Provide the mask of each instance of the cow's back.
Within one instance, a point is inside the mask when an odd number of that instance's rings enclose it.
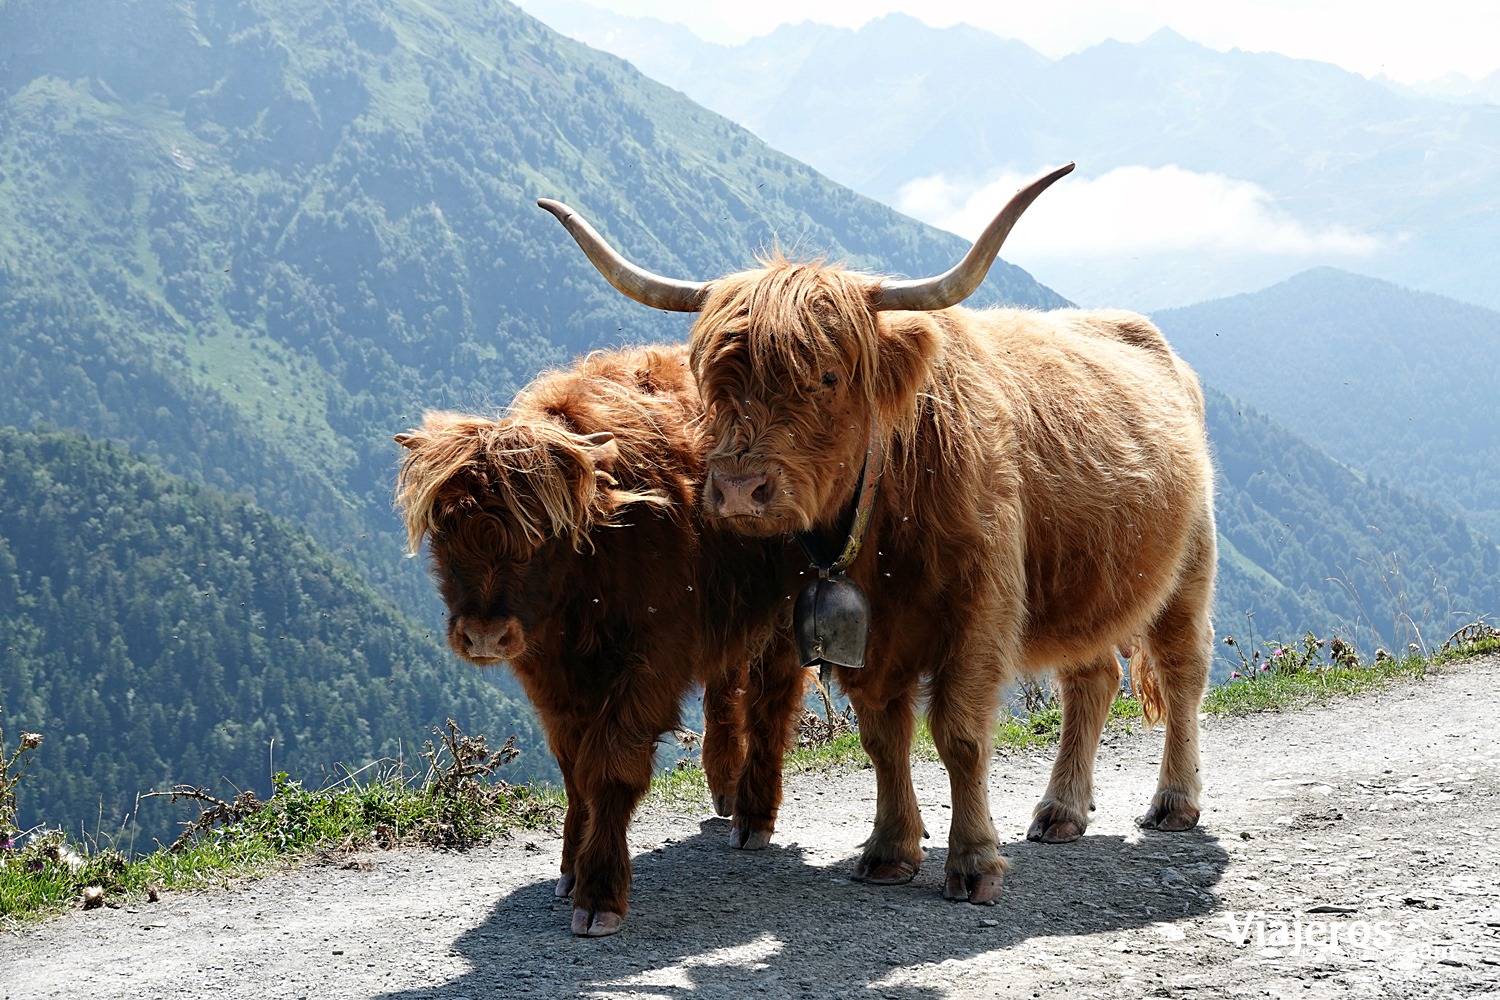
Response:
[[[623,457],[619,470],[630,488],[662,489],[676,504],[692,508],[700,463],[696,426],[704,408],[688,367],[685,345],[662,345],[592,353],[571,367],[542,374],[516,396],[511,412],[557,422],[577,434],[612,433]]]
[[[966,474],[978,487],[977,502],[996,506],[996,521],[1021,532],[1025,564],[1027,658],[1041,662],[1113,640],[1149,617],[1173,590],[1188,558],[1189,540],[1211,520],[1212,473],[1203,425],[1203,398],[1195,375],[1171,350],[1157,328],[1140,315],[1122,311],[1062,310],[1051,312],[955,309],[939,315],[946,328],[935,396],[964,399],[967,426],[947,428],[947,440],[963,433],[980,437],[968,460],[985,465]],[[936,404],[929,419],[942,422],[945,408]]]

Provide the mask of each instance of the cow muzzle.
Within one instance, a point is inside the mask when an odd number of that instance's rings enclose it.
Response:
[[[708,499],[711,510],[720,517],[746,516],[759,517],[765,514],[768,506],[777,494],[778,480],[774,472],[768,471],[740,474],[711,472],[708,477]]]
[[[491,619],[478,616],[463,616],[454,620],[449,633],[450,646],[463,658],[480,665],[493,665],[520,655],[525,646],[524,630],[517,618]]]

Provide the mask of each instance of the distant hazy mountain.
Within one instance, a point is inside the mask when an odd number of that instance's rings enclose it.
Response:
[[[1031,254],[1021,233],[1013,251],[1039,276],[1077,302],[1154,309],[1260,288],[1317,264],[1331,264],[1494,307],[1500,303],[1500,156],[1500,107],[1404,94],[1333,66],[1266,53],[1215,52],[1165,30],[1136,45],[1111,41],[1058,60],[970,27],[934,28],[895,14],[852,31],[805,23],[738,46],[711,46],[678,27],[620,18],[573,0],[526,0],[526,7],[572,36],[630,59],[642,70],[751,128],[768,142],[866,194],[898,206],[912,181],[938,177],[959,196],[1002,174],[1025,174],[1066,159],[1079,162],[1074,188],[1126,167],[1139,171],[1080,199],[1066,224],[1121,232],[1127,217],[1140,238],[1066,256]],[[1193,223],[1172,215],[1221,212],[1257,235],[1252,245],[1221,245],[1211,237],[1180,247],[1157,245],[1161,232]],[[1037,226],[1069,196],[1062,187],[1035,211]],[[1159,215],[1134,221],[1145,190]]]
[[[1432,79],[1409,84],[1400,83],[1382,75],[1374,78],[1379,82],[1406,96],[1444,99],[1463,104],[1476,104],[1481,103],[1500,104],[1500,70],[1477,80],[1461,73],[1454,72]]]
[[[1460,514],[1494,538],[1500,538],[1500,313],[1330,269],[1316,269],[1266,290],[1153,315],[1174,346],[1212,384],[1251,404],[1343,462]]]

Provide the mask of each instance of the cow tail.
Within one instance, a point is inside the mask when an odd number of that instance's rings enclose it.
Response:
[[[1154,728],[1164,717],[1164,706],[1157,664],[1144,637],[1134,637],[1127,653],[1131,688],[1140,706],[1144,723],[1148,729]]]

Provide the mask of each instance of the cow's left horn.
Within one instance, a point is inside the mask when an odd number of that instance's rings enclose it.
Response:
[[[950,270],[936,277],[882,282],[872,297],[875,310],[930,310],[943,309],[961,302],[978,289],[1012,228],[1022,214],[1047,187],[1074,169],[1074,163],[1068,163],[1034,180],[1019,190],[986,228],[962,260]]]
[[[567,205],[550,199],[539,199],[537,204],[557,218],[604,277],[619,291],[626,296],[653,308],[678,312],[696,312],[701,309],[708,283],[670,279],[645,270],[629,261],[605,241],[589,223]]]

